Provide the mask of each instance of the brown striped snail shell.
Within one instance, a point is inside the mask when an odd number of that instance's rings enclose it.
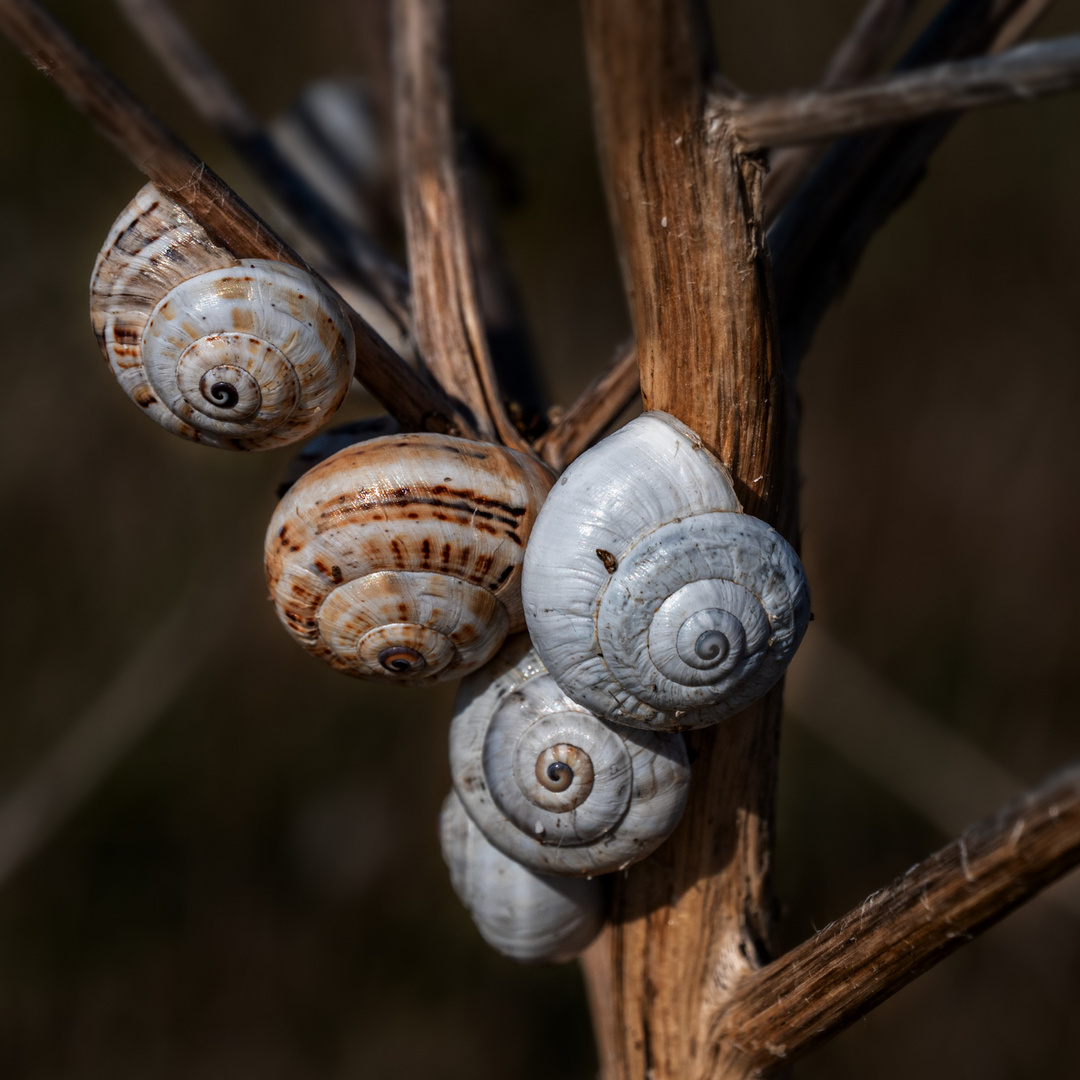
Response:
[[[444,802],[440,818],[440,840],[443,856],[450,871],[452,887],[472,917],[482,937],[496,950],[523,963],[560,962],[572,959],[590,944],[604,923],[604,892],[600,880],[536,874],[493,848],[470,818],[453,790]]]
[[[127,395],[158,423],[178,435],[215,447],[242,450],[266,449],[298,441],[328,422],[347,394],[355,362],[353,333],[349,319],[339,300],[325,285],[298,267],[262,259],[239,259],[215,242],[189,214],[151,185],[145,185],[116,221],[96,262],[91,284],[91,321],[109,366]]]
[[[645,858],[669,836],[680,820],[689,791],[689,768],[684,739],[678,734],[646,731],[609,723],[572,701],[547,673],[525,634],[511,639],[490,665],[461,683],[450,733],[451,778],[468,814],[491,843],[509,857],[536,872],[570,876],[589,876],[616,871]]]
[[[446,680],[474,671],[494,655],[508,634],[525,628],[520,595],[521,566],[534,519],[552,481],[549,472],[535,460],[508,448],[442,435],[419,433],[377,438],[342,449],[305,474],[284,496],[273,516],[266,536],[266,569],[271,598],[283,623],[298,642],[339,670],[360,677],[397,680]]]

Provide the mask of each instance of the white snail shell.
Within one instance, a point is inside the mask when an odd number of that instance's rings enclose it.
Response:
[[[304,475],[284,496],[272,518],[266,537],[266,569],[271,598],[283,623],[296,640],[336,668],[358,677],[416,681],[453,679],[479,668],[497,652],[507,634],[525,628],[520,597],[520,576],[526,542],[552,478],[543,466],[525,455],[506,448],[443,435],[416,433],[375,438],[340,450]]]
[[[130,398],[167,430],[210,446],[242,450],[265,449],[297,441],[327,423],[346,395],[355,364],[353,332],[342,306],[328,288],[300,268],[268,260],[238,259],[214,242],[186,211],[147,184],[117,219],[98,258],[91,282],[91,318],[97,338],[116,378]]]
[[[533,871],[563,875],[595,875],[621,869],[649,855],[673,831],[683,812],[689,788],[689,766],[682,736],[644,731],[610,724],[575,704],[559,689],[523,636],[511,640],[493,663],[461,684],[450,734],[451,780],[470,817],[494,846]]]
[[[603,888],[600,881],[536,874],[494,849],[471,820],[453,790],[444,802],[440,818],[440,840],[444,859],[450,870],[452,886],[472,917],[483,938],[497,951],[521,962],[562,962],[573,958],[589,945],[603,925]]]
[[[578,458],[560,478],[539,516],[524,564],[523,597],[529,633],[548,671],[571,698],[601,716],[620,723],[669,730],[707,726],[741,710],[777,683],[801,640],[809,620],[809,591],[800,560],[780,534],[760,520],[742,513],[727,471],[688,427],[666,413],[644,414]]]

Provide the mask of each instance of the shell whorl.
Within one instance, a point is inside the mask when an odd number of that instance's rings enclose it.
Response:
[[[523,636],[512,639],[490,665],[461,684],[450,735],[451,779],[469,815],[495,848],[536,872],[571,876],[603,874],[625,867],[650,854],[675,829],[684,808],[689,786],[689,765],[681,735],[643,731],[610,724],[575,704],[559,689]]]
[[[671,416],[646,412],[576,460],[561,477],[540,514],[524,564],[523,597],[528,627],[537,651],[551,674],[570,698],[607,719],[640,727],[674,730],[714,724],[760,698],[781,676],[803,636],[809,619],[809,591],[798,555],[776,531],[760,520],[742,513],[727,471],[691,430]]]
[[[534,518],[552,480],[546,470],[532,459],[506,448],[442,435],[410,434],[380,437],[342,449],[302,476],[284,496],[273,516],[266,537],[266,568],[271,597],[281,620],[295,639],[339,670],[365,678],[418,681],[452,679],[480,668],[497,651],[507,634],[525,628],[520,597],[520,570]]]
[[[440,841],[445,862],[450,870],[452,886],[472,917],[483,938],[497,951],[522,962],[562,962],[573,958],[589,945],[603,924],[603,889],[600,881],[536,874],[493,848],[470,818],[453,790],[444,802],[440,818]]]
[[[301,269],[269,260],[239,259],[215,243],[187,212],[147,184],[117,219],[98,258],[91,282],[91,319],[102,350],[123,390],[149,415],[168,430],[202,443],[226,449],[266,449],[300,440],[328,422],[349,389],[355,360],[352,327],[339,301],[326,286]]]

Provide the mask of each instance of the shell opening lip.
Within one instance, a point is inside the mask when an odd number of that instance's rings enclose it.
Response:
[[[426,660],[420,653],[413,649],[405,646],[391,646],[382,650],[378,655],[378,661],[386,670],[394,674],[406,674],[421,670],[426,666]]]

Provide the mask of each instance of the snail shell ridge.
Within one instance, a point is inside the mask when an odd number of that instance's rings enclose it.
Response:
[[[442,435],[416,433],[376,438],[350,446],[327,458],[297,481],[279,502],[266,534],[265,560],[270,596],[285,627],[299,643],[337,669],[362,678],[421,681],[453,679],[477,669],[495,654],[508,634],[525,628],[520,596],[520,576],[526,541],[552,477],[531,458],[506,448]]]
[[[711,725],[745,708],[778,681],[798,646],[809,621],[809,591],[799,557],[781,535],[761,520],[742,513],[727,471],[690,429],[665,413],[645,413],[577,459],[560,478],[539,517],[525,562],[523,593],[527,622],[535,647],[549,672],[572,699],[609,720],[641,727],[675,730]]]
[[[511,640],[491,665],[462,683],[450,732],[451,781],[471,818],[492,844],[510,858],[539,873],[573,876],[602,874],[626,867],[649,855],[672,832],[682,815],[689,788],[689,768],[682,736],[627,728],[605,722],[573,702],[559,689],[523,636]]]
[[[444,859],[450,870],[452,887],[472,917],[483,938],[500,953],[522,962],[561,962],[572,959],[589,945],[604,924],[603,888],[600,881],[535,874],[495,849],[470,819],[455,792],[451,791],[444,803],[440,816],[440,842]]]
[[[239,259],[213,241],[194,219],[150,184],[145,186],[117,219],[98,258],[91,281],[91,320],[102,351],[125,393],[159,424],[179,435],[214,447],[243,450],[266,449],[300,440],[328,422],[348,392],[355,361],[352,327],[339,300],[326,286],[301,269],[271,260]]]

